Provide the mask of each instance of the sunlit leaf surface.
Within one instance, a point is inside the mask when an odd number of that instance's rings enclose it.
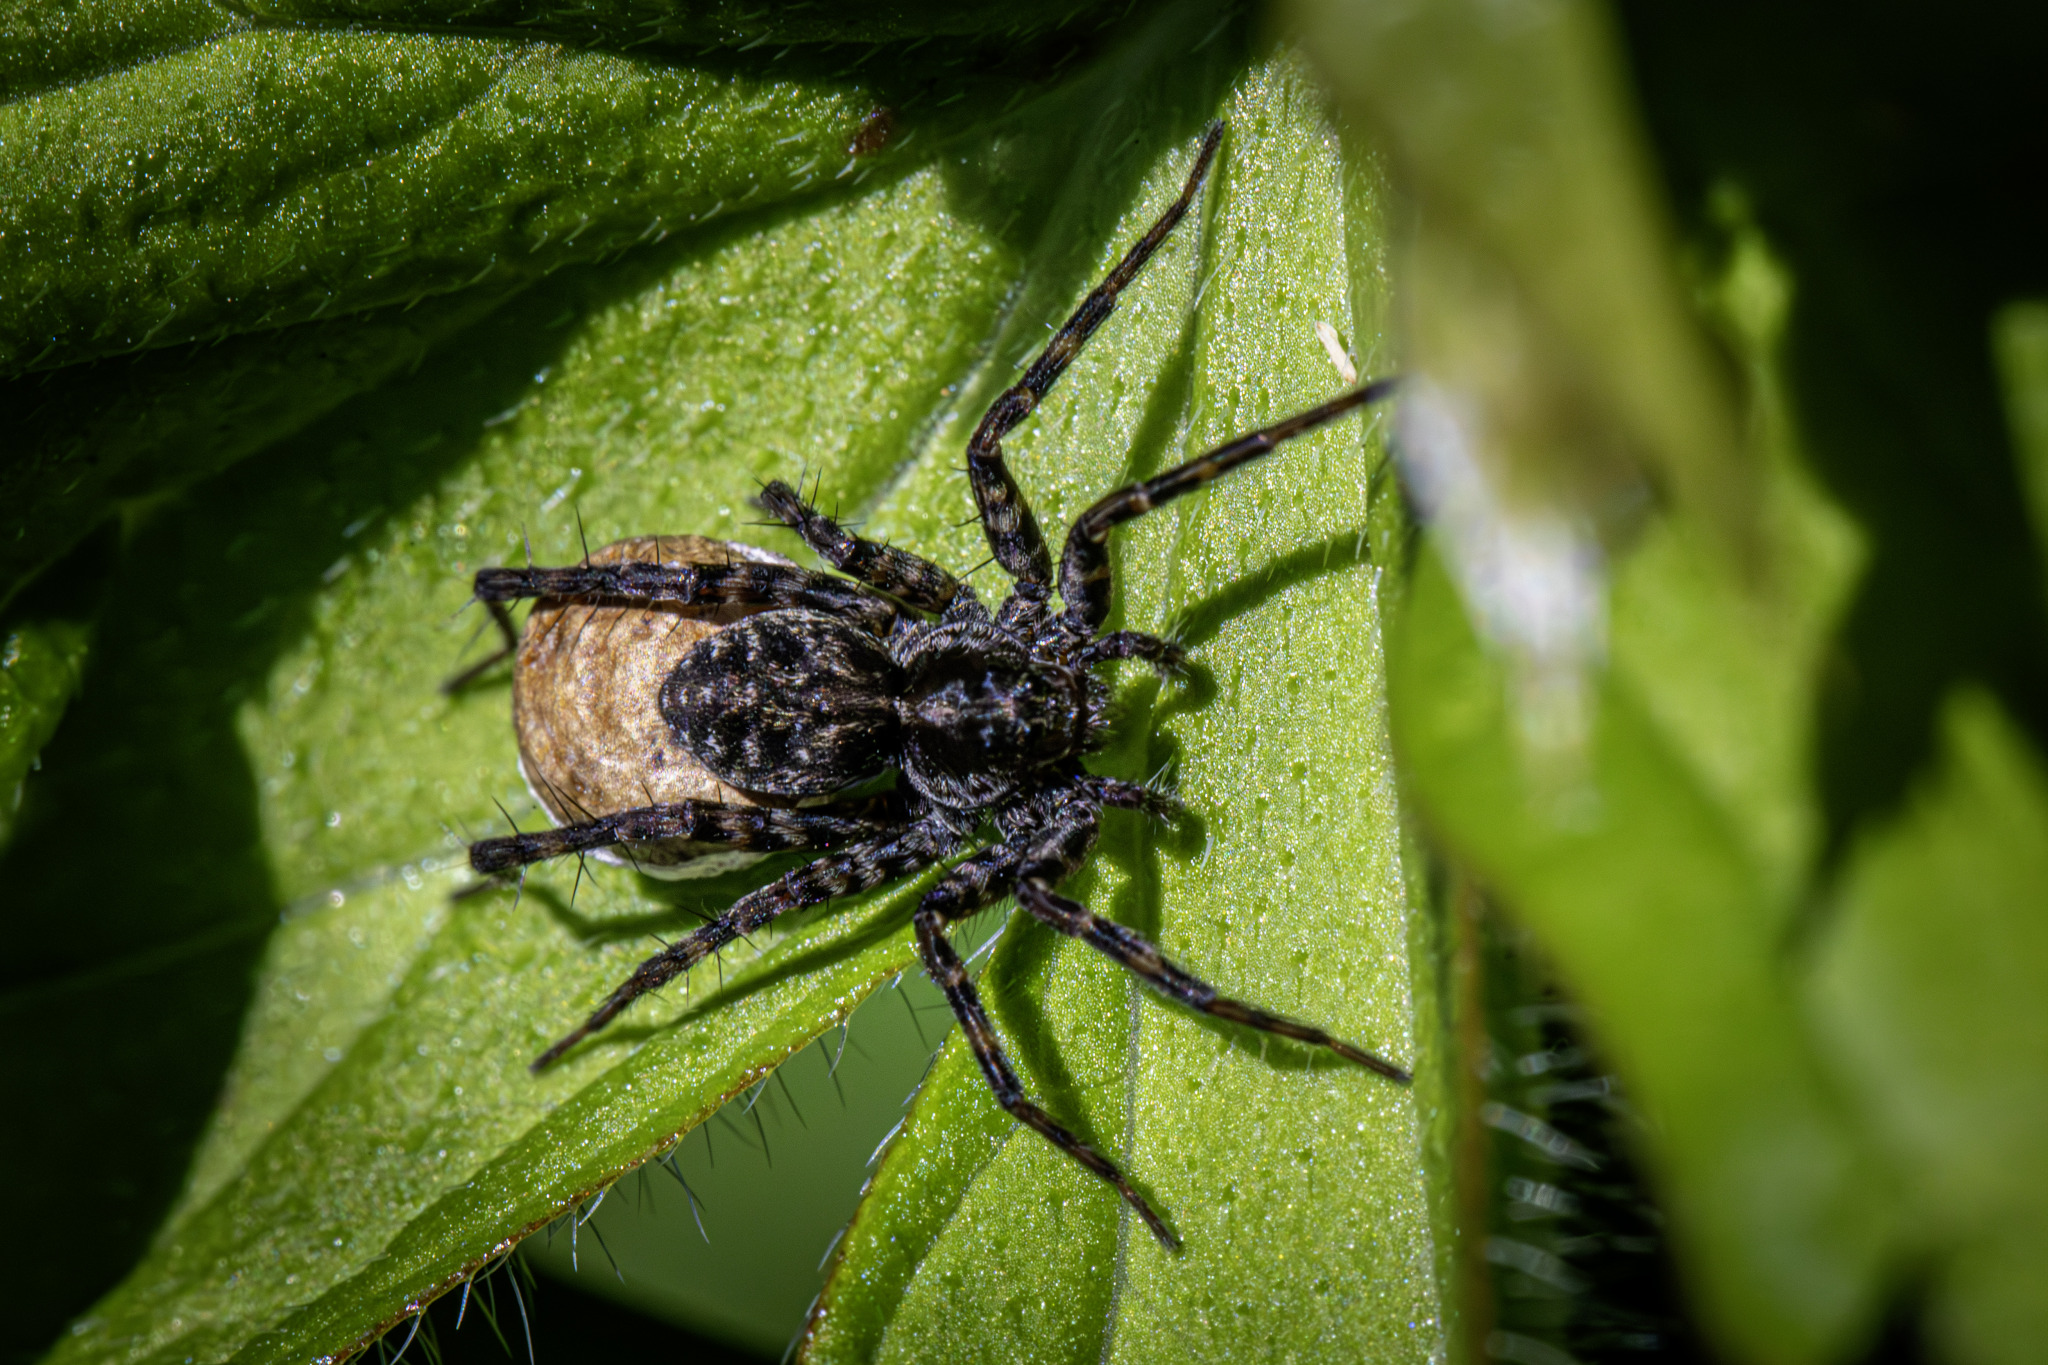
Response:
[[[856,1219],[807,1341],[808,1359],[1234,1360],[1251,1341],[1273,1358],[1426,1359],[1442,1340],[1415,1094],[1339,1063],[1186,1017],[1096,957],[1022,922],[1010,929],[987,974],[999,1029],[1014,1041],[1033,1088],[1125,1161],[1185,1238],[1184,1254],[1166,1255],[1108,1192],[995,1107],[967,1050],[949,1044]],[[1331,1026],[1405,1061],[1416,1055],[1407,914],[1382,695],[1379,624],[1390,528],[1374,489],[1388,491],[1380,446],[1342,429],[1318,437],[1138,530],[1121,562],[1130,626],[1184,631],[1204,663],[1198,696],[1134,686],[1130,704],[1159,718],[1155,738],[1116,757],[1135,776],[1170,764],[1202,828],[1185,841],[1114,829],[1085,894],[1226,990]],[[1065,459],[1088,487],[1145,474],[1329,391],[1334,377],[1312,331],[1319,320],[1352,339],[1370,368],[1379,354],[1382,234],[1375,184],[1348,181],[1313,90],[1281,59],[1233,83],[1219,108],[1233,130],[1204,232],[1159,265],[1109,353],[1081,361],[1029,446],[1034,464]],[[1156,202],[1183,164],[1170,156],[1152,172]]]

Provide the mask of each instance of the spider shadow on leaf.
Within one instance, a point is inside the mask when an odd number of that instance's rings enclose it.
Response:
[[[732,901],[806,860],[797,855],[777,854],[754,866],[688,882],[669,881],[614,864],[586,863],[580,875],[586,888],[595,888],[621,874],[632,878],[641,897],[661,902],[664,908],[628,914],[589,914],[577,908],[572,899],[553,883],[529,882],[522,894],[542,907],[553,920],[586,947],[643,940],[650,935],[679,934],[697,926]]]
[[[903,884],[810,907],[774,927],[772,936],[738,946],[751,955],[735,963],[715,954],[665,990],[680,990],[680,1006],[672,1017],[650,1023],[616,1023],[599,1040],[640,1046],[784,982],[814,975],[907,930],[916,900],[938,874],[933,872]],[[766,864],[708,879],[683,891],[673,883],[635,873],[645,893],[671,900],[672,910],[607,917],[586,915],[571,908],[557,887],[530,885],[525,894],[586,948],[682,935],[712,917],[727,904],[806,861],[801,855],[778,855]],[[592,965],[598,978],[608,978],[612,968]],[[875,910],[876,901],[894,902]]]
[[[1373,564],[1369,529],[1362,525],[1339,531],[1299,547],[1232,579],[1227,585],[1177,612],[1167,633],[1192,649],[1215,640],[1229,622],[1251,613],[1290,590],[1322,577]],[[1123,922],[1157,935],[1164,911],[1160,859],[1172,855],[1184,865],[1193,863],[1206,846],[1206,826],[1192,807],[1178,823],[1136,846],[1138,860],[1114,916]],[[1198,711],[1213,703],[1218,691],[1214,670],[1195,658],[1173,688],[1157,689],[1146,740],[1145,765],[1147,772],[1171,771],[1178,761],[1179,744],[1164,723],[1173,717]],[[1317,1070],[1320,1049],[1213,1016],[1163,1005],[1237,1047],[1255,1044],[1264,1063],[1278,1071]],[[1319,1064],[1326,1069],[1345,1069],[1346,1063],[1324,1057]]]
[[[1055,1022],[1046,1009],[1046,987],[1057,968],[1053,958],[1063,943],[1062,937],[1006,902],[1000,911],[1011,917],[1004,929],[1003,951],[993,955],[981,978],[987,1004],[1002,1033],[1010,1055],[1048,1103],[1058,1110],[1085,1140],[1116,1135],[1099,1133],[1093,1106],[1085,1102],[1086,1091],[1065,1060]],[[1102,880],[1091,871],[1073,882],[1082,896],[1094,893]],[[1075,944],[1080,956],[1088,954],[1088,949]]]
[[[806,908],[775,927],[770,936],[748,946],[757,952],[739,964],[712,958],[681,982],[685,1002],[673,1017],[656,1023],[614,1026],[608,1037],[638,1045],[787,980],[812,975],[905,930],[917,896],[933,879],[928,875],[903,885]],[[500,895],[516,895],[537,905],[583,949],[677,938],[711,919],[732,902],[808,861],[803,854],[774,854],[754,866],[692,881],[663,880],[628,868],[587,864],[581,875],[586,892],[619,872],[631,877],[640,896],[665,903],[666,908],[618,914],[589,914],[577,908],[559,885],[531,880],[525,886],[478,884]],[[876,899],[902,902],[870,917],[863,913]]]
[[[778,928],[775,941],[761,943],[758,958],[737,968],[727,968],[726,978],[696,1000],[681,1018],[685,1020],[788,980],[813,975],[886,939],[905,933],[917,900],[940,874],[937,869],[906,882],[829,902],[790,917],[788,928]],[[874,911],[877,902],[890,902]],[[834,928],[816,932],[828,924]]]
[[[1182,609],[1174,618],[1169,633],[1191,649],[1215,640],[1224,624],[1254,610],[1287,590],[1320,577],[1373,563],[1366,525],[1342,530],[1288,552],[1255,571],[1242,574],[1217,591]],[[1168,705],[1172,713],[1194,709],[1194,705]]]

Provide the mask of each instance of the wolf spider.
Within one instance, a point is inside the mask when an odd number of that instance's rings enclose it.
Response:
[[[749,851],[820,850],[824,856],[739,899],[723,914],[648,959],[582,1024],[532,1064],[545,1068],[636,1000],[787,911],[875,887],[942,863],[992,824],[994,841],[957,864],[919,900],[913,926],[923,964],[945,995],[1000,1106],[1113,1186],[1168,1250],[1179,1240],[1116,1165],[1028,1099],[949,935],[950,927],[1008,895],[1037,919],[1120,962],[1161,994],[1208,1015],[1323,1048],[1399,1083],[1410,1080],[1403,1068],[1316,1028],[1229,998],[1163,956],[1149,940],[1056,892],[1091,852],[1105,807],[1171,814],[1176,804],[1146,787],[1085,772],[1081,759],[1106,741],[1109,693],[1093,666],[1133,658],[1168,673],[1184,659],[1179,643],[1137,631],[1101,631],[1112,605],[1108,532],[1301,434],[1385,397],[1393,380],[1370,383],[1097,501],[1070,527],[1059,568],[1060,608],[1052,606],[1053,564],[1045,541],[1005,462],[1000,440],[1034,410],[1196,198],[1221,141],[1222,125],[1210,128],[1178,198],[1077,309],[1019,382],[994,401],[967,446],[967,471],[994,561],[1015,581],[1008,599],[992,614],[972,588],[935,563],[849,533],[782,481],[767,484],[758,502],[846,578],[778,563],[675,564],[628,562],[479,570],[473,591],[510,633],[502,603],[526,597],[631,607],[746,606],[757,610],[691,644],[653,699],[673,738],[731,787],[779,798],[831,797],[893,769],[900,780],[885,797],[778,808],[699,801],[647,805],[538,832],[482,840],[469,848],[474,870],[493,875],[566,854],[677,838]]]

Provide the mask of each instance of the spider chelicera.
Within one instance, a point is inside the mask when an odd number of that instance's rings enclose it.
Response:
[[[649,562],[629,557],[559,568],[491,568],[477,572],[474,590],[512,640],[504,602],[528,598],[629,609],[721,609],[742,615],[699,635],[638,705],[654,708],[668,738],[735,794],[780,805],[691,799],[634,806],[543,831],[482,840],[469,848],[473,869],[492,876],[566,854],[631,847],[820,851],[820,858],[737,900],[730,909],[643,962],[587,1020],[533,1063],[544,1068],[644,995],[786,912],[910,876],[947,860],[992,827],[993,841],[956,864],[918,901],[913,927],[924,966],[947,998],[1000,1105],[1113,1186],[1169,1250],[1179,1240],[1113,1163],[1029,1100],[949,936],[952,926],[1009,895],[1038,920],[1103,952],[1167,997],[1209,1015],[1323,1048],[1403,1084],[1408,1072],[1323,1030],[1229,998],[1164,957],[1150,941],[1056,892],[1090,854],[1105,807],[1172,815],[1176,803],[1147,787],[1086,772],[1081,759],[1107,739],[1109,691],[1094,666],[1134,658],[1170,674],[1184,659],[1177,642],[1136,631],[1102,632],[1112,593],[1108,532],[1303,433],[1385,397],[1394,381],[1375,381],[1099,500],[1069,528],[1056,583],[1046,541],[1007,467],[999,441],[1033,411],[1195,199],[1221,142],[1221,124],[1210,128],[1179,197],[1088,297],[1016,384],[994,401],[967,446],[967,470],[993,559],[1015,582],[1010,596],[993,614],[969,586],[935,563],[849,533],[780,480],[765,486],[758,503],[846,578],[762,557],[712,562]],[[894,770],[894,790],[850,800],[848,790]]]

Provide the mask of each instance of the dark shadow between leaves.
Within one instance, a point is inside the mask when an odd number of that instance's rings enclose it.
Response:
[[[0,861],[0,881],[19,902],[45,910],[19,923],[8,965],[11,982],[55,993],[37,1015],[38,1047],[9,1054],[9,1090],[42,1095],[34,1126],[9,1126],[10,1165],[71,1176],[31,1182],[25,1213],[40,1235],[19,1245],[10,1276],[32,1308],[8,1319],[19,1352],[37,1348],[119,1276],[143,1249],[176,1195],[233,1053],[258,962],[283,905],[265,854],[253,775],[236,722],[241,706],[260,695],[276,658],[304,634],[326,569],[350,548],[346,530],[371,508],[401,506],[430,488],[466,454],[464,443],[443,441],[396,460],[366,460],[348,436],[375,420],[362,403],[345,406],[313,433],[216,479],[140,526],[115,557],[83,689],[25,793],[17,835]],[[510,364],[451,396],[433,366],[399,389],[433,411],[420,426],[476,429],[525,382],[544,331],[505,327],[492,338]],[[127,964],[159,964],[119,991],[61,990]],[[180,956],[180,946],[212,942],[217,951]],[[378,394],[381,405],[404,405],[408,397]]]

